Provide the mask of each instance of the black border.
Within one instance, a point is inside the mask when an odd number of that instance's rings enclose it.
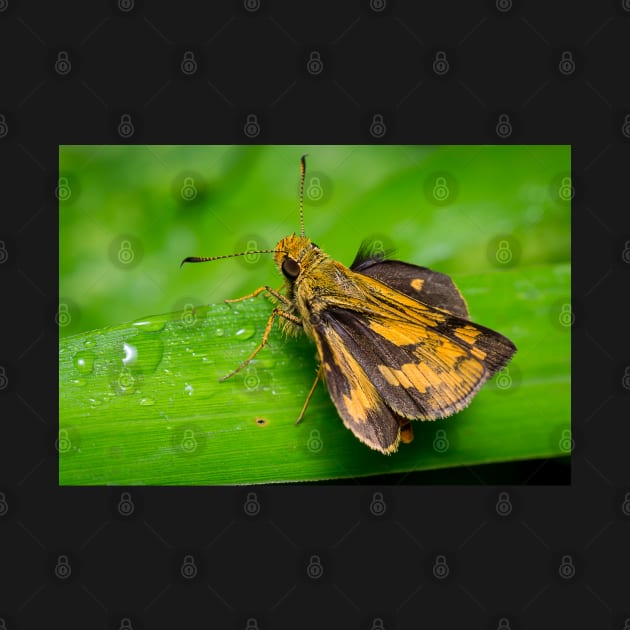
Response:
[[[80,3],[30,3],[6,0],[0,3],[0,134],[3,205],[0,234],[10,257],[0,267],[3,291],[1,364],[9,382],[0,392],[0,500],[0,617],[9,629],[41,626],[120,628],[125,617],[133,628],[214,625],[244,629],[251,618],[259,628],[374,628],[376,618],[388,629],[439,623],[447,626],[556,628],[560,617],[565,625],[622,628],[630,615],[623,573],[628,561],[628,390],[623,379],[630,362],[624,302],[630,267],[623,256],[630,234],[625,205],[629,139],[622,126],[630,111],[628,75],[630,7],[625,0],[537,6],[518,1],[421,5],[393,1],[342,5],[262,1],[253,11],[237,1],[176,7],[169,3],[114,0],[90,9]],[[573,148],[573,421],[572,488],[509,488],[514,510],[503,519],[492,508],[502,487],[267,487],[256,490],[261,509],[254,518],[243,511],[246,489],[134,489],[135,516],[126,521],[113,508],[112,489],[57,489],[56,412],[57,203],[54,194],[59,143],[137,143],[226,144],[242,142],[243,116],[256,113],[266,143],[495,143],[497,117],[508,113],[513,132],[504,142],[570,144]],[[175,62],[179,50],[199,52],[198,74],[180,77]],[[320,51],[324,72],[310,74],[303,63],[313,50]],[[199,560],[195,581],[178,571],[186,554]],[[122,139],[116,129],[123,113],[134,120],[134,136]],[[432,61],[441,49],[451,61],[447,73],[432,73]],[[381,112],[388,131],[374,138],[367,123]],[[54,68],[59,51],[68,51],[72,70],[62,75]],[[368,510],[377,491],[388,507],[382,520]],[[569,74],[558,71],[564,52],[571,51],[575,66]],[[324,573],[318,578],[306,569],[314,556],[320,557]],[[55,572],[61,555],[69,559],[71,575]],[[438,556],[447,560],[448,576],[433,571]]]

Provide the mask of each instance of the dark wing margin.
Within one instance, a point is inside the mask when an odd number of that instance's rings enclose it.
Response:
[[[468,319],[469,315],[466,303],[453,281],[448,275],[423,267],[395,260],[386,259],[383,255],[374,254],[374,249],[369,242],[364,240],[350,269],[354,271],[378,280],[389,287],[425,304],[446,310],[461,318]]]

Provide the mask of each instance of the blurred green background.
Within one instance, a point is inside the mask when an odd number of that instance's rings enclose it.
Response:
[[[349,266],[363,238],[371,238],[385,250],[395,249],[394,257],[457,276],[548,263],[570,262],[570,146],[301,146],[61,146],[59,155],[60,337],[102,327],[243,295],[264,284],[281,285],[270,255],[251,256],[178,267],[185,256],[212,256],[240,252],[253,248],[273,248],[279,239],[300,229],[298,209],[299,157],[308,153],[304,206],[305,233],[333,257]]]

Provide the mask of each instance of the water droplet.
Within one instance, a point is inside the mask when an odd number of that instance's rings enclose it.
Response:
[[[222,337],[224,334],[224,330],[221,328],[217,328],[215,331],[215,335],[219,337]]]
[[[82,387],[86,385],[86,380],[82,379],[72,379],[70,382],[74,385],[80,387]]]
[[[88,374],[92,373],[94,366],[94,361],[96,357],[93,352],[87,350],[85,351],[80,351],[75,354],[73,358],[73,362],[75,367],[80,374]]]
[[[150,406],[155,404],[155,400],[151,398],[147,397],[145,397],[140,400],[140,405],[146,406]]]
[[[225,303],[221,303],[219,304],[213,305],[212,312],[209,308],[207,316],[209,319],[215,313],[222,314],[231,312],[230,305]]]
[[[128,342],[123,342],[123,348],[125,355],[122,361],[125,366],[129,366],[135,363],[136,359],[137,361],[138,353],[137,348],[133,345],[126,343]]]
[[[159,316],[151,317],[140,320],[135,321],[132,325],[140,329],[144,332],[156,332],[160,331],[164,328],[169,316],[164,316]]]
[[[95,346],[96,345],[96,341],[94,339],[90,338],[84,341],[84,346],[90,348]]]
[[[149,333],[140,333],[130,340],[123,342],[123,346],[124,356],[122,360],[123,366],[130,369],[135,374],[148,374],[153,373],[162,360],[164,347],[161,339]]]
[[[255,331],[253,326],[247,325],[236,331],[235,335],[238,339],[242,340],[246,340],[252,337]]]
[[[192,396],[194,392],[194,388],[191,384],[187,383],[186,382],[184,389],[185,392],[190,396]]]
[[[102,403],[102,401],[98,399],[94,398],[89,398],[88,400],[91,406],[94,407],[100,406]]]

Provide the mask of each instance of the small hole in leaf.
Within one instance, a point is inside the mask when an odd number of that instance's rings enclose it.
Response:
[[[256,417],[255,420],[256,424],[260,426],[264,426],[268,424],[268,420],[266,418],[262,417]]]

